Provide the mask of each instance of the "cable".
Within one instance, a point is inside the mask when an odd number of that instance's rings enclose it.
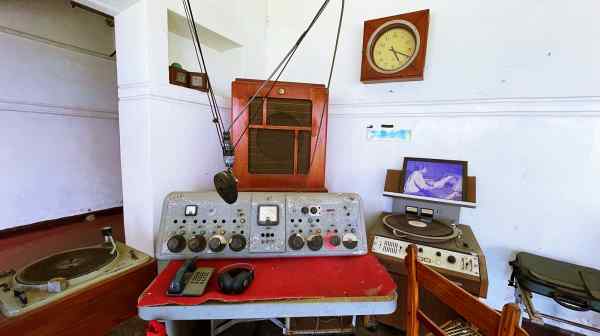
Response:
[[[329,76],[327,84],[327,91],[328,93],[331,85],[332,77],[336,59],[339,42],[340,33],[344,14],[345,0],[342,0],[340,12],[340,16],[339,20],[335,44],[334,51],[331,64]],[[314,162],[316,151],[319,141],[323,120],[327,106],[327,104],[324,104],[321,114],[320,119],[317,136],[313,150],[311,156],[311,160],[308,168],[309,172]]]
[[[265,96],[266,97],[269,95],[272,90],[274,86],[278,81],[283,72],[289,63],[292,57],[298,48],[296,47],[290,55],[290,56],[287,60],[273,83]],[[246,126],[238,138],[233,147],[235,149],[239,143],[243,138],[244,134],[246,133],[250,126],[250,120],[248,120],[248,122]],[[263,104],[265,103],[263,100]]]
[[[222,148],[224,145],[224,137],[223,133],[224,129],[224,125],[214,93],[208,72],[207,66],[204,57],[201,45],[200,43],[190,2],[187,0],[187,10],[189,13],[190,20],[188,20],[188,24],[190,27],[190,32],[193,36],[193,40],[195,48],[197,53],[197,57],[200,56],[199,62],[201,70],[206,73],[208,90],[207,93],[209,99],[209,103],[211,110],[213,118],[213,122],[217,128],[217,132],[220,142]]]
[[[243,114],[247,110],[250,105],[256,98],[260,92],[273,77],[283,65],[289,63],[289,59],[292,57],[296,50],[317,21],[326,8],[330,1],[331,0],[325,0],[320,8],[311,22],[282,60],[278,65],[272,72],[266,80],[264,80],[255,93],[251,98],[245,105],[238,114],[232,121],[228,129],[230,132],[234,125]],[[272,83],[269,93],[276,84],[277,80]],[[277,77],[279,78],[282,73],[285,68],[285,66]],[[250,127],[248,124],[246,128]]]
[[[313,18],[310,23],[277,66],[268,77],[264,80],[250,99],[241,110],[232,120],[226,132],[220,111],[216,99],[204,57],[197,30],[190,2],[190,0],[182,0],[186,16],[188,27],[192,36],[196,58],[201,70],[206,74],[208,90],[207,95],[212,116],[212,120],[215,124],[220,145],[225,150],[226,144],[225,133],[231,132],[232,128],[258,96],[262,89],[276,76],[265,96],[269,95],[292,59],[295,53],[304,39],[323,13],[330,1],[331,0],[325,0]],[[344,11],[345,0],[342,0],[341,8],[334,50],[327,86],[328,91],[330,87],[335,63]],[[316,141],[309,166],[311,168],[315,157],[327,104],[324,104],[321,114]],[[247,124],[235,143],[233,149],[237,148],[238,145],[250,126],[250,120]],[[224,160],[227,162],[224,154]]]
[[[206,74],[208,90],[207,91],[207,96],[212,117],[212,120],[215,125],[219,142],[223,149],[225,145],[224,136],[224,124],[222,118],[211,83],[209,74],[199,38],[191,5],[189,0],[181,0],[185,11],[187,24],[191,34],[197,61],[200,67],[200,71]]]

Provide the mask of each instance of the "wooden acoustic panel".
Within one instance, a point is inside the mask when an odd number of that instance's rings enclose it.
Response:
[[[61,300],[16,317],[8,319],[0,315],[0,334],[5,335],[38,336],[104,336],[114,327],[137,314],[137,301],[139,296],[156,276],[156,261],[150,261],[131,270],[68,296]]]
[[[246,111],[242,110],[264,81],[259,80],[245,79],[236,79],[232,84],[232,121],[236,120],[232,128],[232,139],[234,144],[238,143],[235,152],[236,159],[233,172],[238,179],[238,190],[243,191],[306,191],[325,192],[325,157],[326,151],[328,92],[324,85],[316,84],[287,82],[267,83]],[[321,130],[317,140],[320,125]]]

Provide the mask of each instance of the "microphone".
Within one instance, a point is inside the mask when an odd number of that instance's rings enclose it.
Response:
[[[226,203],[231,204],[235,203],[238,197],[237,184],[237,180],[229,168],[216,174],[213,179],[216,191]]]
[[[234,175],[231,169],[232,169],[234,162],[234,149],[231,140],[230,132],[226,131],[223,134],[223,156],[227,169],[216,174],[213,179],[214,185],[217,192],[224,201],[229,204],[232,204],[236,202],[238,197],[237,183],[237,179]]]

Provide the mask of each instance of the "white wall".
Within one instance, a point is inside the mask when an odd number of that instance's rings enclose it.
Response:
[[[589,0],[568,8],[558,1],[524,3],[515,0],[484,4],[474,1],[457,3],[379,0],[375,7],[363,2],[348,0],[338,59],[332,87],[328,143],[327,185],[331,191],[352,191],[360,193],[366,201],[370,222],[382,210],[389,210],[390,201],[381,196],[386,168],[400,168],[404,155],[468,160],[470,173],[478,177],[478,209],[463,210],[463,222],[472,226],[486,254],[490,278],[489,303],[497,307],[513,298],[506,285],[509,270],[507,263],[515,252],[523,250],[600,268],[599,261],[591,257],[600,235],[598,224],[600,209],[595,192],[600,185],[596,175],[600,167],[600,96],[596,93],[600,83],[600,69],[595,62],[600,57],[600,47],[595,43],[600,27],[592,24],[599,5]],[[162,200],[170,190],[210,190],[212,174],[222,166],[213,128],[209,125],[207,101],[202,94],[167,84],[167,67],[175,55],[187,56],[191,50],[174,49],[167,27],[167,9],[183,13],[178,1],[161,2],[141,0],[118,15],[117,24],[121,140],[126,230],[130,244],[151,253]],[[235,76],[263,77],[270,72],[311,19],[321,1],[206,1],[193,2],[201,11],[196,18],[200,24],[242,45],[242,52],[231,58],[212,51],[208,63],[219,69],[211,73],[222,97],[217,98],[228,113],[228,82]],[[425,81],[366,85],[359,83],[363,20],[426,8],[432,9]],[[325,82],[335,33],[338,1],[334,1],[298,52],[282,80]],[[365,141],[365,125],[391,122],[414,131],[411,143],[375,143]],[[590,314],[573,314],[537,299],[544,312],[598,324],[598,318]],[[224,71],[228,63],[234,70]]]
[[[391,201],[381,196],[386,168],[402,168],[402,157],[413,156],[468,160],[470,174],[477,176],[478,208],[463,210],[462,221],[473,228],[486,254],[490,281],[488,302],[497,307],[512,299],[512,291],[506,286],[510,271],[507,264],[516,251],[527,251],[600,269],[600,261],[593,257],[600,240],[600,202],[596,192],[600,186],[600,98],[597,91],[600,86],[600,45],[592,43],[600,33],[600,25],[591,25],[600,7],[595,1],[581,1],[574,7],[558,1],[535,2],[509,1],[484,2],[394,1],[381,0],[371,7],[362,1],[346,1],[346,11],[332,89],[327,154],[327,185],[330,191],[354,191],[364,196],[371,223],[379,212],[390,209]],[[360,69],[363,21],[426,8],[431,10],[429,40],[424,81],[368,85],[360,84]],[[328,73],[330,52],[333,46],[339,1],[334,1],[296,55],[283,80],[325,83]],[[268,70],[274,67],[313,16],[321,1],[270,0],[268,4],[267,48]],[[392,122],[413,131],[413,141],[406,143],[367,142],[365,134],[366,125]],[[545,312],[600,326],[597,314],[575,314],[537,298],[538,308]]]
[[[476,99],[481,98],[595,96],[600,82],[600,67],[594,66],[600,55],[600,46],[589,42],[600,34],[600,26],[592,24],[598,4],[592,0],[579,1],[577,6],[565,6],[560,1],[528,2],[514,0],[489,2],[471,0],[457,3],[432,1],[405,1],[379,0],[372,6],[356,1],[346,1],[346,13],[341,37],[335,77],[331,94],[333,103],[366,102],[427,101],[445,99]],[[431,9],[428,47],[424,82],[364,85],[360,81],[360,66],[364,20],[408,12],[427,8]],[[293,80],[326,82],[334,40],[340,1],[332,1],[313,31],[307,37],[302,48],[297,52],[284,77]],[[323,1],[317,0],[302,1],[302,5],[290,0],[268,2],[267,58],[269,70],[275,66],[311,19]]]
[[[113,52],[112,29],[80,10],[74,10],[64,1],[27,2],[19,1],[4,1],[0,6],[0,49],[2,53],[0,64],[0,156],[2,162],[0,180],[3,190],[0,194],[0,230],[26,224],[118,206],[122,203],[120,172],[115,61],[92,55],[99,52]],[[53,45],[17,35],[16,30],[58,42]],[[89,53],[77,49],[89,49]]]
[[[168,31],[168,10],[183,14],[180,1],[163,2],[147,0],[141,0],[116,16],[116,40],[118,55],[119,112],[120,120],[125,226],[125,235],[129,244],[150,254],[154,251],[155,232],[159,225],[162,203],[168,193],[175,190],[208,190],[213,188],[212,178],[215,173],[224,168],[216,133],[211,121],[208,103],[205,93],[168,84],[168,65],[174,61],[181,62],[189,71],[197,69],[194,62],[192,42]],[[264,42],[266,7],[266,0],[248,2],[239,0],[218,1],[212,0],[192,1],[196,20],[198,24],[237,43],[240,47],[226,51],[210,50],[210,46],[205,46],[207,64],[218,95],[217,100],[225,119],[229,120],[229,105],[230,83],[234,76],[247,77],[261,76],[264,71]]]

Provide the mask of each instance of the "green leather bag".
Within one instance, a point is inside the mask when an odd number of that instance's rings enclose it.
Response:
[[[524,252],[516,254],[516,259],[509,264],[513,267],[510,284],[515,286],[515,280],[521,288],[553,299],[562,306],[572,310],[581,311],[593,310],[600,313],[600,270],[590,268],[556,260]]]

